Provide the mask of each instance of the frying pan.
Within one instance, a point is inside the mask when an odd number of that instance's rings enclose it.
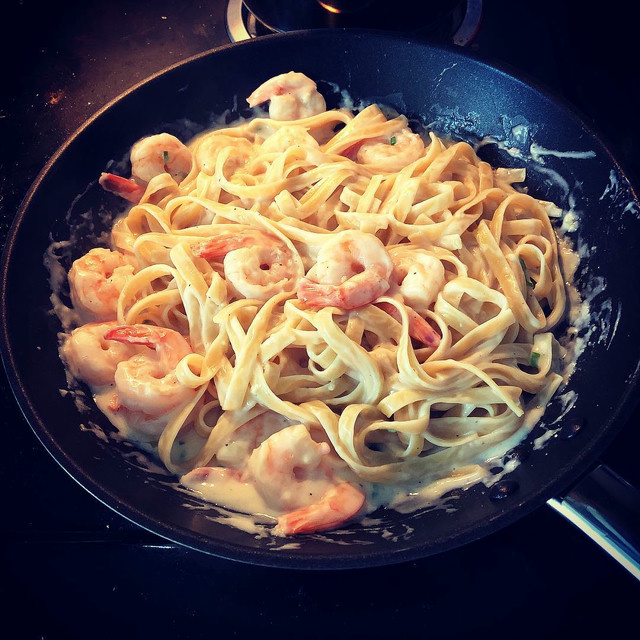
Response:
[[[595,516],[585,527],[634,572],[638,496],[608,468],[596,467],[598,457],[633,409],[640,359],[640,344],[634,338],[638,320],[639,257],[634,245],[640,236],[640,207],[628,177],[596,134],[588,129],[572,108],[510,72],[457,49],[433,45],[382,32],[321,30],[271,36],[224,47],[196,56],[149,78],[105,107],[70,138],[46,166],[27,195],[10,229],[2,258],[0,292],[3,362],[16,399],[36,435],[59,464],[90,493],[127,519],[170,540],[210,554],[261,565],[302,568],[341,568],[380,565],[420,558],[462,545],[503,527],[548,502],[577,522],[583,510]],[[57,353],[58,318],[52,313],[50,273],[42,259],[53,241],[68,241],[72,226],[78,231],[65,264],[87,251],[121,205],[96,184],[100,172],[122,160],[135,139],[163,130],[185,137],[211,125],[213,114],[243,115],[244,97],[265,79],[293,68],[316,80],[332,107],[345,88],[355,100],[383,103],[444,135],[478,144],[481,157],[496,166],[526,166],[529,191],[568,210],[569,236],[583,254],[575,282],[589,300],[592,322],[578,337],[586,345],[567,387],[561,390],[527,440],[506,454],[504,462],[518,462],[515,470],[489,489],[482,484],[452,495],[452,510],[427,510],[405,515],[387,509],[345,530],[285,540],[262,537],[229,525],[230,513],[205,505],[176,488],[176,481],[128,444],[114,438],[110,424],[89,402],[83,409],[67,390],[67,381]],[[606,490],[608,514],[592,500]]]

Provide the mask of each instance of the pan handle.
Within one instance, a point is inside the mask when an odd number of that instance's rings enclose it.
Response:
[[[633,576],[640,580],[640,493],[631,485],[605,465],[600,464],[571,488],[564,496],[548,500],[547,504],[585,533],[629,571]]]

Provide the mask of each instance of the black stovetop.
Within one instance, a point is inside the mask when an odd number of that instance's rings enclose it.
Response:
[[[208,636],[385,637],[528,637],[588,634],[605,628],[612,637],[637,626],[635,609],[627,604],[640,596],[640,584],[582,534],[545,507],[489,537],[435,557],[396,566],[335,572],[302,572],[254,567],[211,557],[173,545],[124,520],[80,488],[44,450],[21,415],[4,376],[0,382],[3,490],[0,544],[3,627],[19,626],[5,638],[200,637]],[[61,143],[104,104],[140,80],[174,62],[229,42],[225,22],[226,0],[169,2],[165,0],[48,3],[10,0],[4,3],[0,26],[4,81],[0,101],[0,243],[30,184]],[[572,102],[591,126],[602,133],[623,166],[640,177],[636,35],[631,10],[622,3],[604,4],[597,14],[581,2],[485,0],[481,27],[469,47],[521,71]],[[638,410],[601,460],[640,487]]]

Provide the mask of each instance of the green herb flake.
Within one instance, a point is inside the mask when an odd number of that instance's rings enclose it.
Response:
[[[397,141],[396,136],[392,136],[390,139],[390,143],[392,146],[396,144]]]
[[[527,287],[534,288],[535,285],[533,281],[528,275],[526,265],[523,259],[519,257],[519,260],[521,267],[523,271],[526,284]]]
[[[538,364],[540,356],[540,353],[536,352],[532,352],[530,358],[529,364],[533,367],[538,368]]]
[[[169,155],[168,151],[163,151],[163,161],[165,165],[168,163],[169,159]]]

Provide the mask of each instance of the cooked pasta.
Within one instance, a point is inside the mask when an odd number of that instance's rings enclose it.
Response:
[[[75,377],[91,385],[101,410],[132,439],[149,443],[169,470],[209,499],[246,512],[260,512],[277,519],[276,534],[294,534],[333,528],[376,507],[375,489],[388,486],[387,496],[417,484],[436,491],[474,483],[488,475],[489,458],[528,433],[563,378],[555,366],[560,348],[552,332],[565,315],[565,284],[559,263],[558,243],[549,218],[550,205],[513,186],[524,181],[524,170],[492,169],[469,145],[411,131],[405,116],[387,118],[375,104],[354,113],[346,109],[327,110],[314,82],[294,71],[269,80],[248,98],[251,107],[270,100],[269,114],[201,134],[185,146],[167,133],[143,139],[132,150],[132,180],[104,173],[100,184],[134,203],[113,225],[110,249],[96,248],[75,262],[68,278],[80,325],[66,339],[61,354]]]

